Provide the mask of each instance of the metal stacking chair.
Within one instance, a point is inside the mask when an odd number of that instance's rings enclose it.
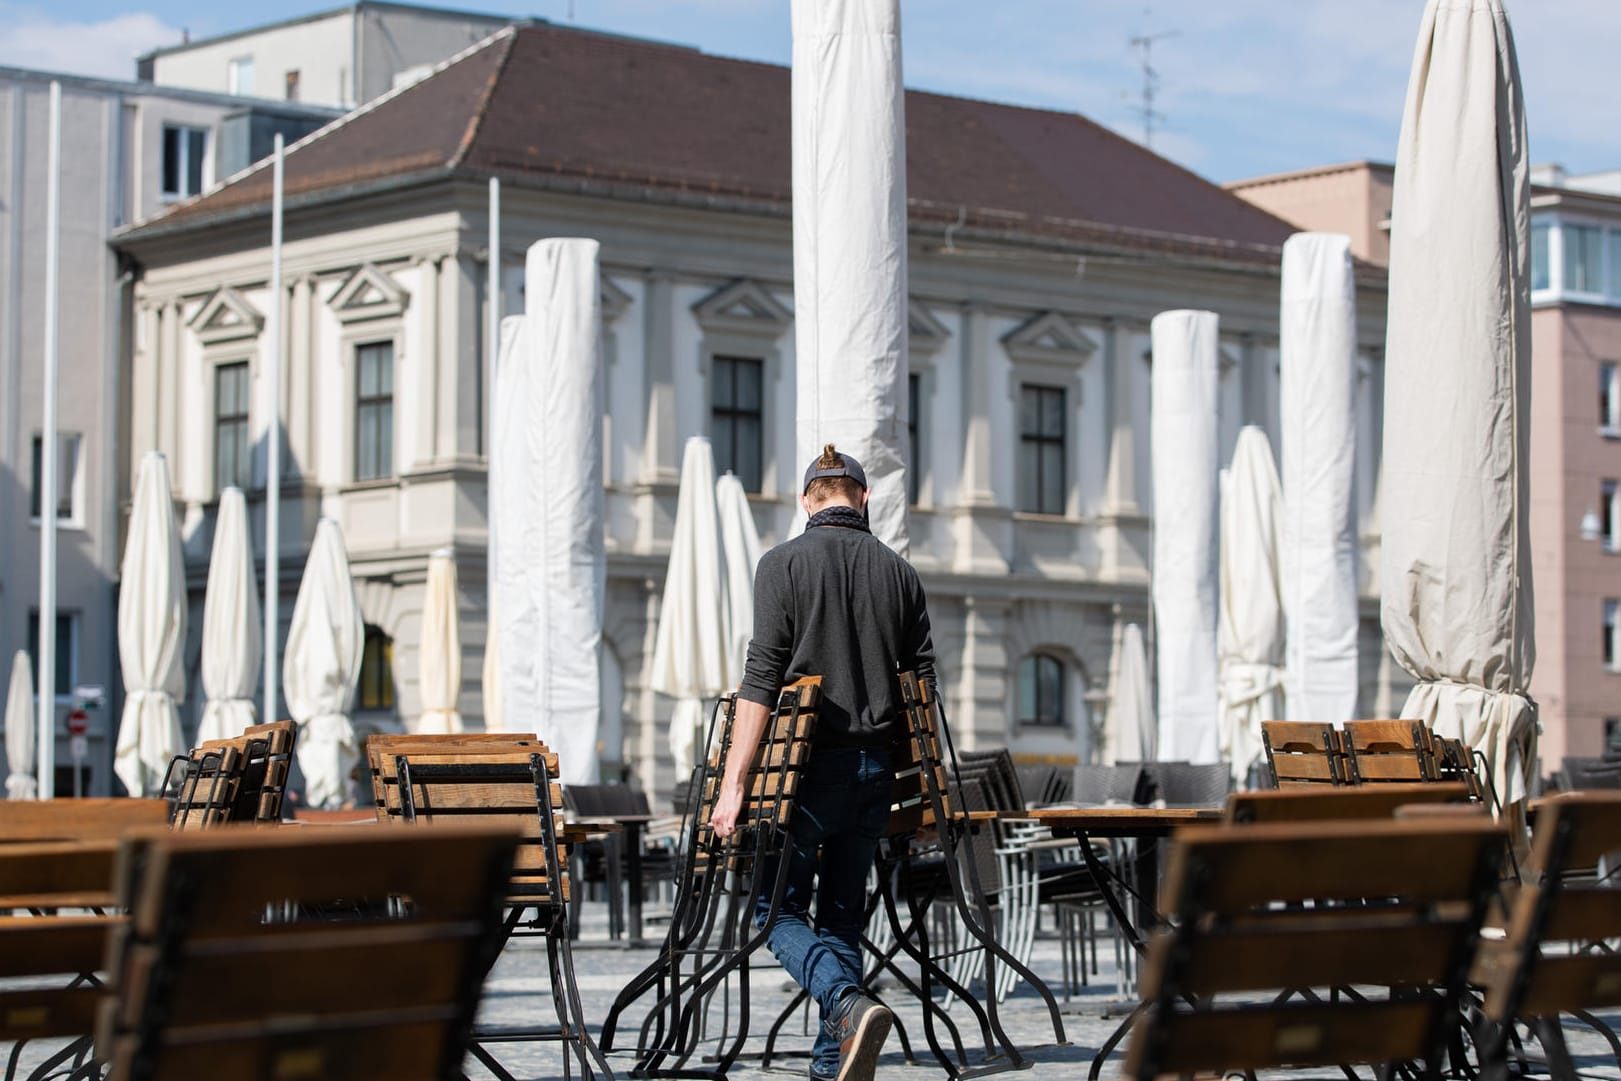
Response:
[[[1514,1025],[1523,1022],[1535,1032],[1547,1057],[1550,1075],[1557,1081],[1573,1081],[1577,1074],[1565,1045],[1559,1017],[1572,1014],[1599,1032],[1607,1041],[1621,1070],[1621,1040],[1590,1011],[1621,1006],[1621,957],[1612,944],[1621,937],[1621,890],[1616,881],[1614,860],[1621,856],[1621,792],[1573,792],[1545,800],[1538,809],[1527,883],[1514,900],[1505,939],[1483,946],[1475,980],[1486,987],[1482,1032],[1476,1035],[1485,1077],[1493,1081],[1509,1076]]]
[[[1321,822],[1202,827],[1181,831],[1174,842],[1164,897],[1175,926],[1156,935],[1143,971],[1144,1011],[1135,1028],[1126,1073],[1139,1081],[1167,1075],[1378,1063],[1435,1080],[1461,1023],[1460,1003],[1481,924],[1495,887],[1507,830],[1479,815],[1457,815],[1398,821]]]
[[[363,826],[299,830],[231,829],[127,838],[121,856],[128,925],[109,950],[114,996],[102,1003],[96,1037],[97,1058],[109,1066],[109,1081],[179,1081],[205,1077],[391,1081],[458,1078],[481,987],[499,941],[502,896],[512,872],[516,833],[487,826],[408,831]],[[308,916],[338,899],[390,902],[354,907],[341,919]]]
[[[468,743],[439,739],[426,743],[395,738],[368,745],[368,757],[375,761],[381,816],[387,822],[407,825],[470,822],[505,825],[520,836],[511,877],[503,893],[506,909],[502,941],[519,934],[543,937],[547,949],[549,985],[557,1022],[556,1026],[479,1027],[473,1031],[468,1051],[501,1080],[515,1081],[492,1049],[501,1044],[553,1041],[565,1043],[565,1057],[572,1052],[586,1075],[613,1078],[607,1062],[586,1029],[569,940],[567,852],[563,840],[563,800],[556,756],[537,741],[511,736]]]
[[[788,832],[802,771],[809,757],[820,696],[820,677],[807,677],[783,689],[769,719],[758,754],[748,774],[747,794],[734,836],[722,841],[708,823],[732,747],[736,696],[722,699],[711,727],[719,726],[718,751],[701,772],[699,805],[688,823],[669,930],[657,958],[620,992],[602,1024],[602,1048],[611,1050],[625,1009],[651,992],[657,996],[638,1030],[636,1077],[722,1077],[741,1053],[749,1031],[749,959],[766,944],[767,931],[754,925],[755,898],[768,898],[767,928],[777,912],[785,886],[789,861],[778,858],[792,841]],[[696,1061],[710,998],[721,991],[729,998],[735,989],[739,1017],[734,1032],[730,1021],[716,1040],[713,1054]]]
[[[1566,757],[1563,761],[1560,776],[1561,789],[1565,791],[1583,791],[1621,788],[1621,762],[1615,759]]]
[[[1261,727],[1267,767],[1275,788],[1347,784],[1351,778],[1340,731],[1328,724],[1292,721],[1263,721]]]
[[[218,826],[227,822],[274,822],[280,819],[285,787],[296,740],[296,725],[289,720],[248,727],[240,736],[204,742],[171,761],[161,791],[172,793],[171,827],[181,831]]]

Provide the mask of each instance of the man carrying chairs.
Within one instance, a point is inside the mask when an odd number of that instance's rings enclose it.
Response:
[[[756,925],[768,928],[768,944],[791,977],[818,1002],[822,1024],[812,1052],[812,1079],[869,1080],[894,1020],[889,1009],[862,991],[861,935],[867,910],[866,886],[876,847],[889,819],[894,772],[892,750],[903,734],[899,672],[908,669],[932,684],[934,655],[924,592],[914,569],[869,532],[864,510],[869,494],[862,465],[830,444],[805,470],[801,501],[808,518],[804,534],[765,553],[755,575],[754,631],[734,719],[733,744],[711,822],[718,836],[731,836],[747,796],[745,780],[783,683],[808,675],[822,676],[820,713],[790,830],[786,884],[772,922],[770,897],[758,899]]]

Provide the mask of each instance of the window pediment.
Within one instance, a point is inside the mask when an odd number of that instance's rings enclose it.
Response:
[[[207,298],[189,325],[203,343],[207,345],[258,337],[266,317],[230,286],[222,286]]]
[[[930,353],[938,351],[951,336],[951,331],[927,309],[924,305],[914,298],[908,298],[908,327],[909,347],[913,352]]]
[[[1066,316],[1050,311],[1036,316],[1002,337],[1002,343],[1009,356],[1018,361],[1080,366],[1100,348],[1100,343]]]
[[[613,282],[605,273],[600,276],[599,302],[602,322],[606,325],[612,324],[631,304],[633,300],[630,294]]]
[[[410,296],[393,278],[370,263],[364,263],[355,269],[331,297],[328,304],[341,322],[348,323],[369,319],[401,316],[408,305]]]
[[[774,340],[782,335],[792,323],[792,313],[758,283],[743,278],[723,287],[694,305],[692,309],[699,323],[707,330],[717,330]]]

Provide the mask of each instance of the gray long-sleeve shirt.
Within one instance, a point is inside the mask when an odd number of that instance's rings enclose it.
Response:
[[[824,677],[815,743],[819,747],[889,745],[898,735],[901,704],[897,672],[914,671],[921,680],[934,681],[934,654],[924,592],[915,570],[877,538],[858,529],[823,524],[764,553],[757,567],[754,594],[754,629],[739,697],[771,707],[784,684],[811,674]]]

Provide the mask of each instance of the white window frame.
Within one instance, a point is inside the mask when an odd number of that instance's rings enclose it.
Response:
[[[245,54],[229,58],[227,62],[227,93],[239,96],[255,96],[256,88],[256,66],[253,54]],[[242,79],[245,71],[247,78]]]
[[[1606,670],[1613,672],[1621,672],[1621,601],[1614,598],[1608,598],[1602,601],[1602,631],[1610,646],[1611,660],[1606,664],[1603,659],[1602,638],[1600,659]]]
[[[68,628],[66,656],[68,663],[68,694],[53,694],[54,701],[59,705],[71,705],[73,701],[72,689],[80,683],[81,668],[80,664],[81,624],[81,614],[78,610],[58,608],[56,614],[57,619],[68,619]],[[32,625],[38,625],[40,617],[39,609],[30,607],[27,616]],[[38,679],[37,652],[30,660],[36,679]],[[63,651],[59,649],[56,654],[60,656]],[[39,634],[44,634],[42,625]]]
[[[1621,250],[1621,227],[1590,219],[1554,213],[1536,216],[1538,224],[1546,223],[1548,227],[1549,282],[1547,288],[1532,290],[1533,303],[1568,301],[1611,307],[1621,306],[1621,267],[1613,257]],[[1599,281],[1596,289],[1578,290],[1569,287],[1565,274],[1566,232],[1572,228],[1591,228],[1597,230],[1599,239]]]
[[[213,157],[211,153],[212,133],[207,126],[167,121],[162,124],[160,137],[159,170],[158,184],[160,201],[173,202],[193,197],[209,189],[213,183]],[[162,142],[171,130],[180,132],[180,160],[177,179],[178,187],[174,190],[164,188]],[[199,132],[203,135],[202,164],[198,189],[194,192],[186,190],[186,178],[190,173],[190,151],[191,139],[184,137],[191,132]]]
[[[81,433],[59,430],[57,434],[58,446],[57,464],[58,472],[57,478],[59,486],[63,477],[62,467],[65,460],[63,448],[71,444],[76,448],[72,458],[72,473],[69,479],[69,515],[57,517],[57,528],[80,529],[85,528],[85,467],[84,440]],[[32,457],[33,440],[39,440],[43,451],[43,434],[35,431],[29,445]],[[41,516],[30,513],[30,524],[37,527],[41,524]],[[30,505],[33,500],[33,484],[31,471],[29,485]],[[44,493],[40,493],[41,510],[48,504]]]
[[[1603,393],[1606,400],[1600,412],[1598,428],[1601,435],[1611,438],[1621,438],[1621,363],[1614,361],[1601,361],[1599,368],[1601,384],[1605,388]]]
[[[1601,538],[1601,543],[1605,551],[1612,554],[1621,553],[1621,486],[1615,479],[1603,479],[1601,483],[1601,508],[1607,509],[1609,518],[1609,530]]]

